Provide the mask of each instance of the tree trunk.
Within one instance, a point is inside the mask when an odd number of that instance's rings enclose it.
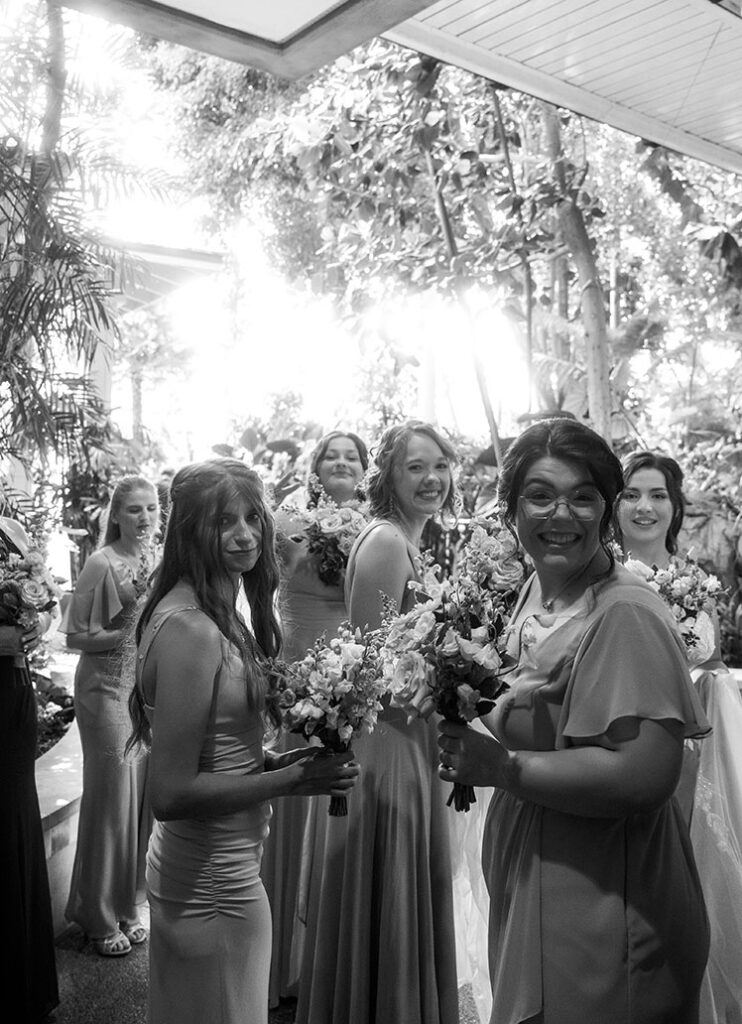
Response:
[[[548,148],[554,167],[554,173],[563,198],[557,209],[558,220],[563,239],[569,250],[575,263],[581,288],[580,300],[585,334],[585,351],[589,416],[593,427],[610,443],[611,439],[611,417],[607,322],[605,306],[595,261],[582,214],[566,187],[559,121],[556,109],[548,103],[542,103]]]
[[[142,442],[144,437],[143,422],[143,375],[141,369],[132,370],[131,377],[132,423],[132,436],[135,441]]]

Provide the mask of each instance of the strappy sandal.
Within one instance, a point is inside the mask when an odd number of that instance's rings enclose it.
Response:
[[[124,935],[132,946],[140,944],[146,941],[148,934],[147,930],[140,922],[129,925],[122,925],[121,930]]]
[[[113,935],[103,938],[92,940],[93,947],[99,955],[107,957],[117,957],[124,956],[131,952],[131,945],[129,939],[121,930],[117,930]]]

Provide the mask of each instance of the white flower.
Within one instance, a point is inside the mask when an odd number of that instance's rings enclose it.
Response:
[[[340,532],[345,524],[339,510],[324,515],[318,519],[318,524],[322,532],[326,534],[335,534]]]
[[[466,721],[471,721],[478,717],[477,706],[481,696],[478,690],[474,690],[469,684],[465,683],[457,686],[458,708],[461,717]]]
[[[649,581],[652,577],[654,573],[653,568],[638,560],[632,559],[628,559],[624,564],[626,569],[642,579]]]

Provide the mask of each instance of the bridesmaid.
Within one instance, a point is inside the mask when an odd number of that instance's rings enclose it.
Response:
[[[739,963],[742,946],[742,709],[742,702],[737,681],[722,662],[718,642],[718,618],[713,607],[708,609],[715,624],[716,648],[706,663],[691,665],[691,675],[713,732],[702,742],[687,742],[681,784],[676,793],[690,823],[690,834],[710,921],[710,954],[701,989],[700,1024],[715,1024],[742,1017],[742,970]],[[632,452],[624,461],[625,485],[617,503],[614,521],[625,554],[649,566],[667,567],[671,560],[683,562],[678,550],[678,537],[684,517],[683,471],[672,457],[652,451]]]
[[[24,632],[17,626],[0,623],[0,877],[2,881],[3,909],[7,938],[0,962],[0,982],[4,1000],[18,1024],[41,1024],[59,1003],[52,914],[43,835],[35,778],[35,764],[37,737],[37,702],[26,655],[40,644],[42,634],[49,626],[49,615],[41,612],[41,621]],[[21,525],[3,516],[0,520],[0,553],[5,557],[10,553],[26,555],[31,542]]]
[[[673,795],[680,770],[684,738],[705,735],[709,728],[690,679],[679,636],[667,607],[647,584],[616,563],[608,539],[613,506],[623,484],[620,464],[604,438],[575,419],[555,418],[532,424],[510,444],[501,467],[499,496],[505,521],[512,524],[535,569],[524,585],[508,628],[507,649],[515,664],[508,676],[509,690],[483,721],[492,735],[452,722],[440,721],[441,777],[452,782],[493,787],[482,844],[482,863],[490,895],[489,959],[493,998],[492,1021],[501,1024],[532,1022],[603,1024],[698,1024],[698,994],[708,951],[708,931],[703,899],[685,824]]]
[[[261,875],[270,901],[273,919],[273,956],[271,965],[270,1006],[277,1006],[281,998],[296,997],[298,990],[298,976],[304,934],[303,911],[297,908],[297,893],[304,849],[309,857],[317,844],[322,844],[326,814],[312,814],[305,842],[305,831],[312,801],[297,799],[276,804],[264,850]],[[275,513],[277,541],[281,572],[280,610],[283,635],[282,657],[287,661],[299,660],[322,634],[333,635],[347,615],[343,591],[342,572],[336,583],[321,579],[318,556],[309,552],[306,525],[292,495]],[[335,430],[322,436],[311,455],[306,492],[306,507],[310,512],[323,500],[329,499],[339,506],[358,504],[364,495],[361,484],[368,465],[367,447],[359,436],[349,431]],[[279,750],[303,742],[296,736],[284,736],[278,743]]]
[[[357,790],[348,800],[348,818],[328,818],[324,862],[314,866],[296,1020],[298,1024],[458,1024],[458,1004],[447,793],[437,776],[436,724],[418,719],[407,725],[405,712],[387,706],[372,734],[353,741],[355,754],[362,768]],[[358,537],[349,558],[345,588],[351,622],[362,628],[380,625],[383,593],[405,611],[414,598],[407,584],[420,578],[420,542],[424,525],[437,513],[452,515],[457,492],[451,475],[456,453],[429,423],[411,421],[386,429],[380,440],[367,486],[373,519]]]
[[[83,749],[83,786],[77,844],[66,917],[85,931],[99,955],[111,957],[123,956],[148,937],[137,910],[143,860],[151,819],[145,792],[147,759],[125,760],[123,754],[129,726],[122,686],[123,647],[137,601],[144,592],[152,566],[150,554],[159,520],[159,506],[155,486],[141,476],[126,476],[118,482],[112,494],[102,546],[86,560],[59,630],[67,634],[67,647],[81,651],[75,676],[74,707]]]
[[[162,562],[137,626],[137,681],[130,704],[134,729],[130,743],[151,742],[151,789],[155,820],[147,857],[147,885],[152,927],[148,1013],[149,1024],[267,1024],[271,929],[270,909],[259,875],[261,853],[274,798],[349,791],[359,771],[346,754],[327,756],[318,749],[301,748],[280,754],[263,751],[266,712],[264,662],[277,653],[281,634],[274,614],[277,577],[271,514],[264,504],[261,478],[237,459],[214,459],[181,468],[174,477]]]

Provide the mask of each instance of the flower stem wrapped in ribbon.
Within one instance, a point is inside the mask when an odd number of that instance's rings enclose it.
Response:
[[[504,675],[510,666],[503,649],[502,639],[510,614],[528,572],[515,536],[498,517],[474,519],[452,579],[440,583],[435,576],[438,567],[427,565],[422,582],[410,584],[417,592],[418,602],[411,610],[390,620],[382,660],[393,704],[407,711],[409,720],[416,716],[426,717],[433,711],[452,721],[465,724],[490,711],[507,686]],[[458,811],[468,811],[476,798],[473,787],[455,782],[448,803]]]
[[[346,622],[339,627],[336,635],[328,640],[320,637],[301,660],[291,663],[273,661],[271,671],[274,693],[288,731],[298,733],[309,739],[315,736],[329,751],[340,752],[350,749],[353,738],[363,732],[372,733],[381,707],[381,698],[386,690],[379,663],[379,654],[383,639],[383,630],[371,631],[363,635]],[[347,815],[347,801],[345,795],[331,797],[329,813],[334,816]]]

